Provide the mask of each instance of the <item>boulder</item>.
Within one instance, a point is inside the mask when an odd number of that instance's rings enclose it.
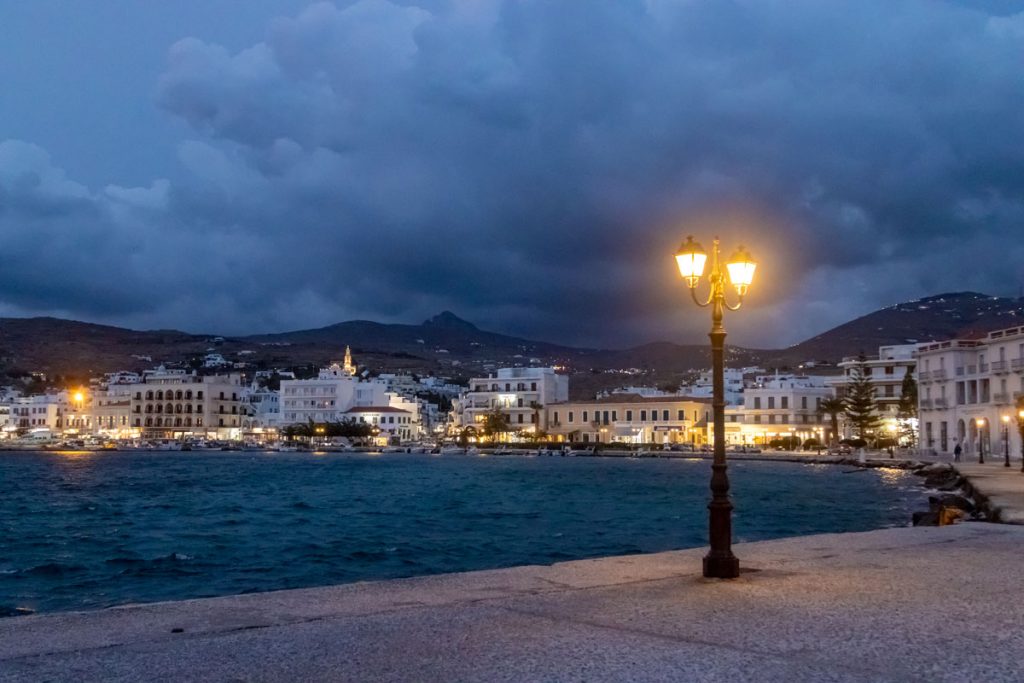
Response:
[[[929,497],[929,504],[932,511],[937,511],[942,508],[946,508],[957,509],[966,512],[973,512],[975,508],[973,502],[963,496],[951,493],[942,493],[942,494]]]
[[[939,526],[939,516],[938,512],[928,511],[913,512],[912,519],[913,526]]]
[[[918,475],[926,476],[939,473],[947,473],[952,471],[952,466],[945,463],[935,463],[919,466],[915,471]]]
[[[959,475],[950,469],[945,471],[937,472],[927,475],[923,483],[925,487],[936,489],[949,486],[955,486],[959,479]]]

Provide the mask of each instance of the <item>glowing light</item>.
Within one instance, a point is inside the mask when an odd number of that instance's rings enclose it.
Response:
[[[702,276],[707,258],[707,254],[701,246],[693,240],[692,235],[687,237],[686,242],[681,245],[675,256],[680,273],[687,282],[690,288],[696,287],[698,280]]]
[[[748,251],[741,245],[737,250],[730,258],[726,265],[729,275],[730,280],[741,296],[745,294],[753,280],[756,264]]]
[[[84,400],[84,394],[80,391],[76,391],[73,396],[73,400],[77,403],[82,403]]]

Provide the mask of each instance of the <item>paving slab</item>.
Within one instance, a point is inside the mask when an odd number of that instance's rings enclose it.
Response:
[[[0,620],[0,681],[185,681],[795,681],[1020,681],[1024,656],[1024,601],[1018,597],[1018,569],[1024,553],[1024,527],[973,522],[944,527],[902,528],[852,534],[832,534],[737,545],[744,572],[734,581],[704,580],[700,575],[700,549],[399,580],[12,618]]]

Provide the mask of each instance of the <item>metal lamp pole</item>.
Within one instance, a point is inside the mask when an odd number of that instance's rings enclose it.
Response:
[[[713,429],[714,443],[712,471],[710,486],[712,498],[709,504],[709,551],[703,560],[703,576],[709,578],[736,578],[739,574],[739,561],[732,552],[731,545],[732,536],[731,517],[733,506],[729,498],[729,484],[725,451],[724,343],[726,334],[723,324],[724,310],[737,311],[752,280],[756,264],[741,246],[722,269],[718,238],[714,238],[711,256],[711,269],[708,276],[710,291],[706,300],[697,299],[696,288],[703,273],[708,254],[689,236],[676,255],[681,275],[686,279],[693,300],[698,306],[711,308],[712,324],[709,336],[711,344],[713,391]],[[734,307],[726,302],[726,270],[730,281],[740,297]]]
[[[982,432],[982,427],[984,426],[985,422],[984,418],[976,418],[976,425],[978,433],[978,448],[979,464],[984,464],[984,432]]]
[[[1003,429],[1004,451],[1004,466],[1009,469],[1010,466],[1009,445],[1009,421],[1010,419],[1008,415],[1002,415]]]

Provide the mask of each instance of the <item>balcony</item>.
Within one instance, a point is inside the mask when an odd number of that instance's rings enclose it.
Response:
[[[977,374],[977,366],[975,365],[969,365],[967,366],[966,367],[966,374],[971,375]]]
[[[919,403],[919,410],[930,410],[932,407],[932,403],[933,403],[931,399],[921,399]]]
[[[938,369],[931,372],[931,379],[937,381],[942,381],[947,379],[947,373],[945,369]]]
[[[928,371],[920,371],[918,374],[918,382],[922,383],[931,381],[932,377],[932,373]]]
[[[988,372],[989,370],[989,364],[985,363],[980,363],[979,366],[979,372],[983,374]]]
[[[963,376],[965,373],[965,368],[963,366],[955,368],[955,372],[956,376]]]
[[[992,362],[991,367],[992,372],[996,374],[1005,374],[1009,372],[1009,362],[1001,360]]]
[[[1011,366],[1012,370],[1016,372],[1020,372],[1024,371],[1024,358],[1019,358],[1011,360]]]
[[[1010,404],[1010,395],[1007,393],[999,392],[993,394],[992,398],[994,404]]]
[[[947,399],[943,398],[937,398],[933,400],[933,404],[935,409],[945,409],[948,407],[948,403]]]

